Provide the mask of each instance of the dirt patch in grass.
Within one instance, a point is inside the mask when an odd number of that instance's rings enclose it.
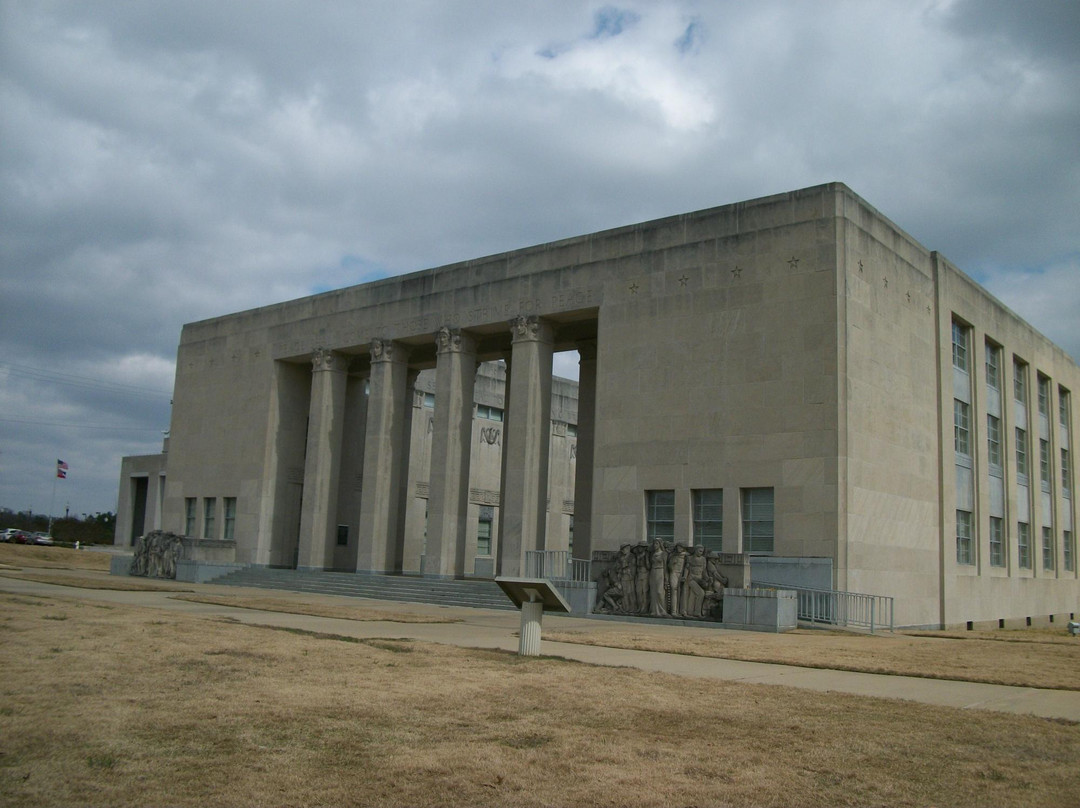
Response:
[[[18,568],[25,567],[71,569],[108,571],[110,567],[110,553],[88,550],[75,550],[71,548],[0,543],[0,564]]]
[[[0,596],[0,803],[7,806],[504,805],[729,805],[752,806],[918,805],[1073,806],[1080,791],[1080,724],[782,688],[710,681],[400,640],[355,643],[137,607],[73,608],[71,600]]]
[[[191,591],[190,587],[168,581],[124,576],[112,576],[107,574],[87,575],[76,572],[58,570],[44,572],[10,571],[0,571],[0,576],[56,585],[89,589],[124,591],[171,591],[182,592]]]
[[[1023,632],[1001,632],[1001,636],[973,637],[921,632],[917,634],[869,635],[806,630],[777,634],[691,630],[638,630],[621,627],[576,631],[545,631],[545,640],[561,642],[830,669],[1056,689],[1080,690],[1080,641],[1061,630],[1058,634],[1040,631],[1023,639],[1013,636]]]
[[[407,623],[461,623],[461,618],[381,609],[349,604],[316,603],[300,598],[278,597],[251,595],[230,595],[187,594],[176,596],[178,600],[250,609],[362,621],[377,621]]]

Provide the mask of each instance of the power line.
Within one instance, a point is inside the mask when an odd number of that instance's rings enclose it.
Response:
[[[172,393],[156,389],[104,381],[97,378],[68,374],[0,361],[0,368],[6,369],[11,375],[30,379],[75,387],[129,395],[146,398],[172,398]]]
[[[63,428],[74,428],[90,430],[111,430],[145,432],[155,432],[162,433],[167,431],[160,428],[142,427],[133,427],[98,425],[75,424],[41,421],[28,419],[8,418],[0,417],[0,422],[25,424]]]

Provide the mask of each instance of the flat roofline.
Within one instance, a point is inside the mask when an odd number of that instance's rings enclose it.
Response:
[[[372,290],[455,271],[482,264],[504,261],[512,257],[521,257],[572,246],[594,239],[612,238],[642,230],[660,229],[673,224],[716,215],[725,211],[772,205],[797,198],[832,192],[847,195],[901,233],[908,235],[842,182],[835,181],[818,185],[721,205],[573,236],[418,270],[262,306],[186,323],[184,327],[200,327],[244,316],[252,317],[280,311],[289,307],[346,294],[361,288]]]

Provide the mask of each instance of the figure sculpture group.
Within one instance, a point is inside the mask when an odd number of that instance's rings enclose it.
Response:
[[[129,571],[129,575],[175,579],[177,562],[183,555],[182,537],[174,533],[163,531],[153,531],[136,539],[134,555]]]
[[[717,619],[721,617],[723,590],[729,581],[719,570],[720,558],[698,545],[689,549],[683,545],[657,539],[649,543],[623,544],[614,559],[599,577],[596,610],[603,613],[691,619]]]

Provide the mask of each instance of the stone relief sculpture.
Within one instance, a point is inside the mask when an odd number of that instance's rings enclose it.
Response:
[[[177,562],[183,557],[183,548],[182,537],[174,533],[163,531],[153,531],[136,539],[134,557],[129,570],[129,575],[175,579]]]
[[[702,546],[688,547],[658,539],[649,543],[643,542],[637,545],[623,544],[617,552],[604,551],[594,554],[594,566],[599,570],[597,580],[598,587],[595,611],[601,613],[686,619],[719,620],[722,616],[723,591],[729,580],[721,570],[722,563],[727,563],[733,558],[708,551]]]

